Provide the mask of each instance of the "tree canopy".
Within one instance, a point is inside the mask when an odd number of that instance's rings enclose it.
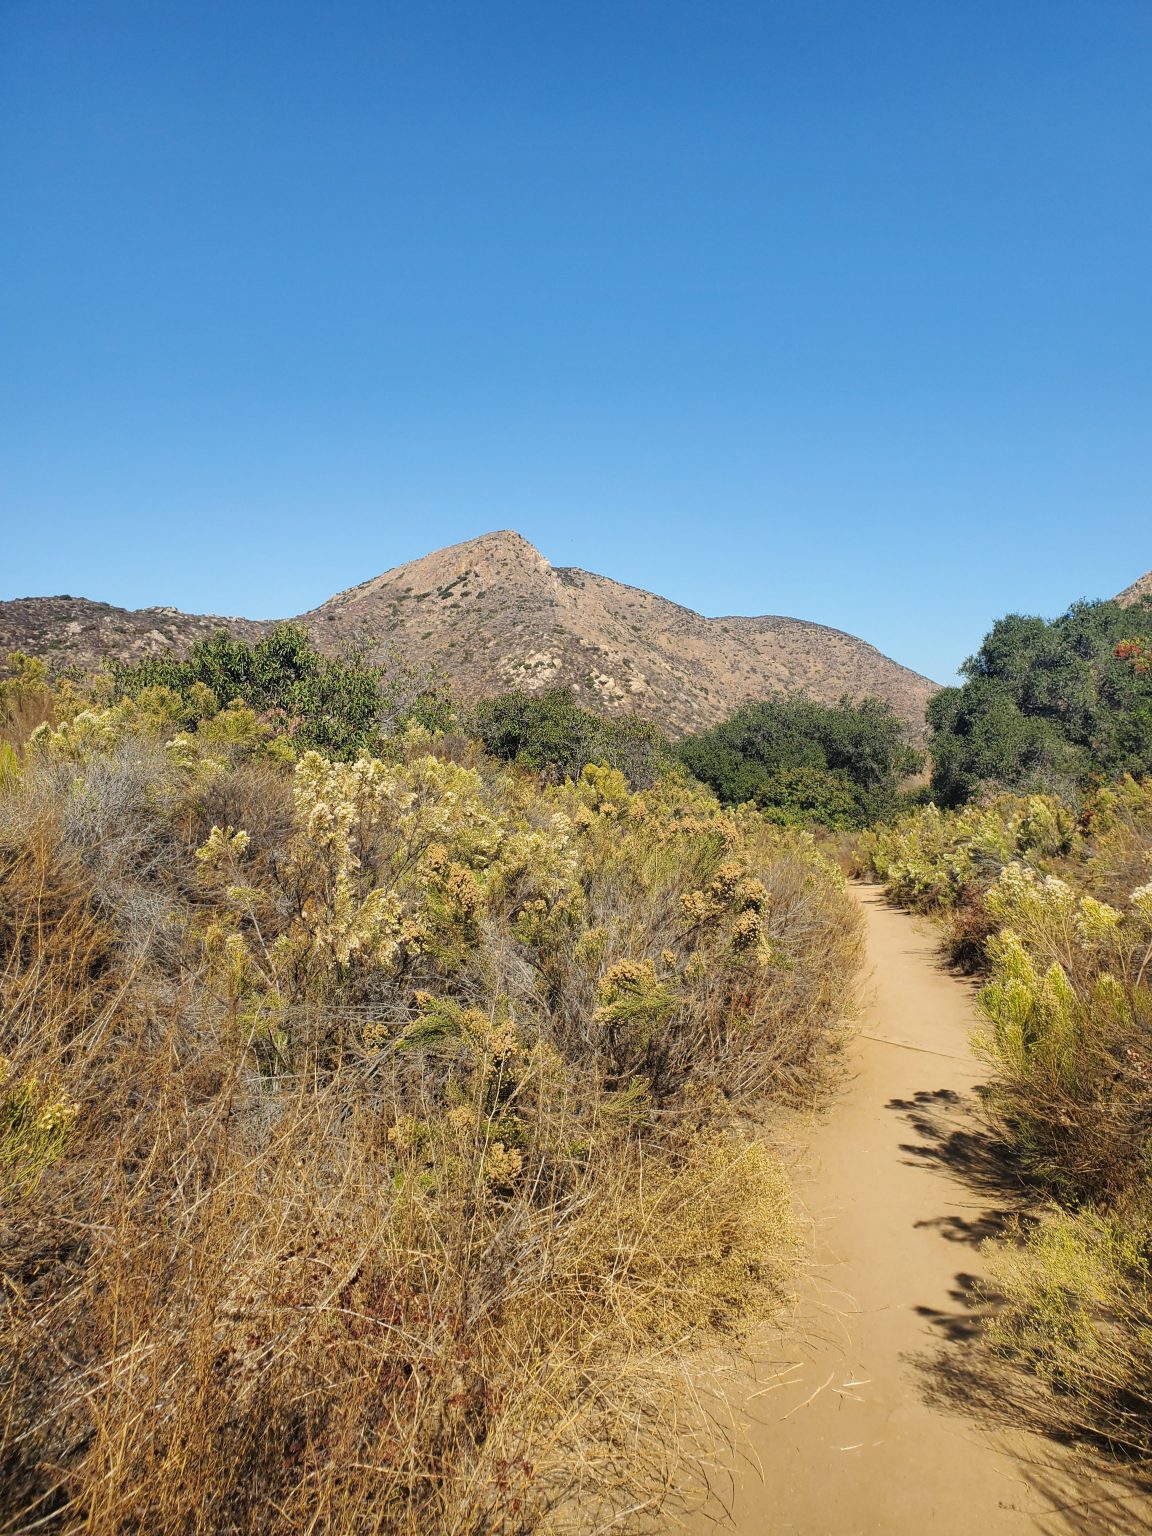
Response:
[[[578,776],[587,764],[594,763],[620,769],[635,788],[647,788],[669,757],[668,743],[656,725],[632,715],[609,720],[580,706],[571,687],[555,687],[535,694],[518,689],[477,704],[472,713],[471,726],[488,753],[561,779]]]
[[[754,802],[777,820],[802,824],[813,822],[832,827],[858,827],[883,816],[898,802],[901,782],[920,766],[920,757],[909,741],[905,724],[886,703],[874,698],[827,705],[797,694],[780,694],[741,709],[715,728],[683,739],[677,750],[683,764],[727,803]]]
[[[400,663],[385,667],[371,665],[356,657],[322,657],[303,628],[282,623],[251,646],[221,630],[194,645],[185,660],[170,652],[146,658],[134,666],[114,662],[110,671],[115,692],[134,697],[148,687],[170,688],[202,713],[238,701],[264,714],[278,716],[300,746],[334,757],[347,759],[376,746],[381,735],[412,718],[433,726],[448,723],[452,708],[429,679]]]
[[[1011,614],[997,621],[976,654],[961,668],[965,683],[935,695],[929,706],[934,795],[943,805],[959,805],[984,784],[1073,790],[1094,780],[1152,771],[1152,672],[1142,664],[1143,645],[1152,626],[1152,604],[1125,606],[1110,601],[1078,603],[1054,621]]]

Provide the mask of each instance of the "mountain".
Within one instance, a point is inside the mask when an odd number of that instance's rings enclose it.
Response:
[[[741,703],[779,689],[798,689],[822,701],[874,693],[918,729],[936,684],[896,663],[860,639],[824,626],[784,617],[705,617],[663,598],[576,568],[553,568],[527,540],[503,530],[433,553],[338,594],[297,620],[309,629],[321,650],[331,653],[353,644],[379,656],[391,651],[422,666],[432,664],[466,697],[567,684],[591,707],[610,714],[637,713],[679,733],[715,724]],[[62,664],[92,665],[104,654],[135,657],[172,645],[181,651],[216,626],[251,640],[267,629],[267,623],[186,615],[171,609],[122,610],[73,598],[42,598],[0,603],[0,653],[17,647]]]
[[[569,683],[589,705],[610,714],[636,712],[682,732],[723,720],[740,703],[778,689],[798,688],[824,701],[871,692],[889,700],[902,716],[918,726],[936,685],[892,661],[862,641],[834,629],[789,618],[705,617],[658,596],[576,568],[553,568],[534,547],[515,533],[503,531],[438,551],[338,595],[304,617],[323,649],[349,637],[388,642],[413,661],[435,656],[459,688],[472,695]]]

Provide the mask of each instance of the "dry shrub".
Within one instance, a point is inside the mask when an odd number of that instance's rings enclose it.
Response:
[[[1023,1162],[1061,1198],[1070,1201],[1116,1202],[1147,1182],[1147,1150],[1152,1132],[1152,991],[1144,984],[1152,954],[1152,897],[1139,889],[1124,910],[1100,902],[1053,875],[1041,878],[1019,864],[1008,867],[986,897],[989,914],[1001,929],[989,944],[993,972],[979,999],[991,1027],[983,1045],[997,1071],[988,1099],[989,1108],[1017,1146]]]
[[[43,661],[20,652],[10,652],[0,670],[0,749],[22,747],[37,727],[56,721],[59,703],[63,702],[59,685],[53,686],[47,665]],[[65,701],[72,691],[65,690]]]
[[[982,974],[988,968],[988,943],[997,930],[997,924],[987,910],[984,887],[975,882],[964,885],[959,892],[954,907],[942,914],[943,947],[950,964],[964,975]]]
[[[586,1527],[591,1510],[653,1504],[673,1478],[684,1384],[659,1352],[692,1332],[743,1314],[779,1266],[787,1223],[781,1178],[762,1148],[709,1137],[661,1156],[624,1131],[558,1119],[547,1138],[591,1131],[590,1144],[560,1158],[526,1146],[519,1165],[473,1129],[436,1126],[432,1105],[418,1132],[387,1138],[412,1122],[399,1084],[350,1103],[345,1084],[301,1081],[270,1116],[258,1090],[231,1077],[226,1092],[189,1104],[184,1079],[201,1082],[211,1062],[184,1063],[177,1078],[139,1044],[130,1053],[148,1091],[116,1129],[123,1167],[85,1153],[83,1143],[102,1129],[81,1113],[70,1150],[21,1209],[21,1230],[37,1238],[14,1246],[4,1341],[8,1437],[5,1504],[15,1531],[51,1514],[58,1529],[467,1532]]]
[[[642,1076],[659,1104],[670,1102],[687,1087],[709,1086],[737,1106],[773,1093],[800,1093],[824,1063],[833,1025],[843,1022],[863,945],[859,917],[838,871],[806,833],[772,827],[754,812],[689,805],[689,814],[668,816],[656,796],[627,796],[619,784],[586,824],[582,836],[587,922],[573,943],[548,959],[546,972],[569,1051],[607,1054],[619,1079]],[[612,997],[613,976],[639,965],[644,980],[629,983],[621,1000]],[[593,804],[598,792],[585,777],[580,787]]]
[[[78,857],[63,844],[58,825],[47,815],[32,815],[19,833],[13,826],[0,827],[0,1009],[4,1018],[2,1053],[26,1049],[38,1057],[58,1050],[101,1013],[115,992],[115,935],[98,913],[91,880]]]
[[[1085,1441],[1123,1462],[1146,1487],[1152,1480],[1152,1286],[1149,1271],[1152,1237],[1146,1205],[1107,1215],[1092,1209],[1054,1212],[1018,1245],[999,1245],[992,1255],[990,1282],[1001,1299],[985,1339],[990,1351],[1009,1369],[1009,1393],[1028,1420],[1063,1438]]]
[[[685,1350],[735,1335],[785,1287],[791,1237],[786,1190],[777,1161],[736,1129],[730,1107],[809,1087],[845,1010],[860,942],[843,884],[806,837],[775,831],[672,784],[638,797],[605,771],[551,790],[469,753],[438,760],[414,740],[387,764],[280,763],[264,749],[184,736],[169,748],[128,714],[107,713],[34,741],[0,803],[1,1173],[6,1189],[0,1334],[0,1503],[5,1531],[513,1533],[639,1528],[692,1482],[693,1436],[702,1422],[686,1385]]]
[[[1152,880],[1152,781],[1126,777],[1118,784],[1099,790],[1089,803],[1084,818],[1087,836],[1082,867],[1078,874],[1078,882],[1099,899],[1122,906],[1131,891]]]

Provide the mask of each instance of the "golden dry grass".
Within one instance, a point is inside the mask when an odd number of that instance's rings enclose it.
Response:
[[[313,765],[314,794],[255,740],[165,749],[140,720],[112,714],[31,744],[0,797],[0,1171],[4,1194],[0,1324],[0,1530],[101,1533],[376,1532],[405,1535],[642,1529],[670,1493],[689,1490],[700,1422],[685,1359],[773,1307],[787,1284],[791,1237],[785,1180],[764,1146],[735,1129],[734,1109],[810,1086],[847,1005],[860,943],[850,902],[810,843],[731,816],[677,784],[642,798],[604,777],[550,791],[472,756],[444,763],[419,743],[355,780]]]

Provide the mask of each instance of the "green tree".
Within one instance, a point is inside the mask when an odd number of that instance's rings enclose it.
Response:
[[[300,626],[280,624],[252,646],[233,638],[222,630],[195,644],[185,660],[170,652],[146,659],[134,666],[114,663],[111,672],[114,692],[136,698],[146,687],[166,687],[181,696],[191,720],[236,700],[279,722],[301,748],[313,748],[331,757],[347,759],[376,746],[382,733],[399,728],[410,718],[435,727],[451,723],[451,704],[430,678],[394,660],[390,667],[370,665],[361,656],[323,657]]]
[[[532,693],[519,689],[479,703],[473,711],[471,726],[489,754],[521,764],[557,779],[576,778],[587,764],[595,763],[621,770],[635,788],[647,788],[670,758],[667,741],[652,723],[631,715],[612,721],[579,706],[572,688],[560,687]]]
[[[780,694],[740,709],[717,728],[685,738],[678,746],[680,761],[726,803],[752,801],[779,819],[836,826],[861,826],[884,815],[898,803],[901,782],[919,767],[921,758],[908,739],[907,727],[888,705],[874,698],[828,706],[798,694]]]
[[[928,711],[935,797],[945,805],[959,805],[984,785],[1072,790],[1095,779],[1152,772],[1152,674],[1140,671],[1125,654],[1125,645],[1148,630],[1150,614],[1147,604],[1078,603],[1054,621],[1012,614],[997,621],[977,653],[962,666],[963,684],[934,696]]]

